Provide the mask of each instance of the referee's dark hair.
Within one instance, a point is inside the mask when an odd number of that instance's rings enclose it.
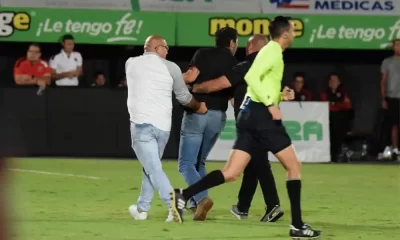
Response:
[[[215,39],[217,48],[218,47],[229,47],[230,45],[231,40],[235,42],[237,41],[238,35],[237,30],[233,28],[229,27],[225,27],[220,29],[215,33]]]
[[[290,24],[291,17],[279,16],[277,16],[270,22],[269,27],[270,38],[272,39],[276,39],[280,37],[284,32],[289,30],[291,23]]]
[[[65,42],[67,40],[74,40],[74,37],[70,34],[66,34],[62,36],[61,41],[61,42]]]

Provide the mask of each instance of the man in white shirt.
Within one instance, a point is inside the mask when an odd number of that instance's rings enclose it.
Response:
[[[207,109],[204,103],[200,103],[194,99],[188,90],[185,83],[180,68],[174,63],[165,59],[168,53],[168,47],[166,42],[162,37],[153,35],[147,38],[144,48],[145,52],[142,56],[128,58],[125,66],[128,91],[127,107],[130,115],[131,127],[132,148],[135,152],[138,159],[143,167],[143,177],[140,195],[137,204],[129,206],[129,211],[133,218],[137,220],[143,220],[147,219],[147,212],[149,211],[154,192],[157,191],[162,199],[168,206],[170,211],[166,221],[173,221],[174,219],[172,215],[170,193],[173,189],[167,177],[162,168],[161,159],[170,134],[172,111],[172,92],[174,92],[178,101],[187,108],[190,108],[200,114],[206,113]]]
[[[393,40],[393,56],[387,58],[382,62],[381,69],[381,86],[382,108],[387,110],[388,122],[390,126],[391,142],[391,146],[386,146],[386,147],[383,153],[384,156],[389,156],[395,160],[398,158],[400,159],[399,143],[399,139],[400,105],[400,39]]]
[[[63,48],[59,54],[54,55],[50,60],[50,66],[52,70],[52,78],[55,82],[57,86],[78,86],[79,82],[78,78],[82,73],[82,62],[83,60],[81,54],[78,52],[73,51],[75,44],[74,39],[72,35],[67,34],[62,37],[62,44]]]

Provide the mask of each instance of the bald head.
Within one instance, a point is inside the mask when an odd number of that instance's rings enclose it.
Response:
[[[252,36],[248,39],[246,51],[247,55],[253,54],[252,53],[260,51],[262,47],[264,47],[268,42],[268,41],[265,35],[260,34],[256,34]]]
[[[165,41],[161,36],[157,35],[151,35],[146,39],[144,47],[145,51],[150,52],[154,52],[156,47],[160,45],[163,45]]]
[[[152,52],[156,53],[162,57],[165,58],[168,53],[168,46],[164,38],[158,35],[152,35],[148,37],[145,42],[144,49],[145,52]]]

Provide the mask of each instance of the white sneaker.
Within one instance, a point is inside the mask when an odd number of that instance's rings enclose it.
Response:
[[[386,146],[386,147],[383,152],[382,155],[384,159],[390,159],[392,155],[393,152],[391,147],[390,146]]]
[[[129,212],[132,217],[136,220],[146,220],[147,218],[147,212],[139,212],[136,205],[131,205],[129,208]]]
[[[396,153],[394,154],[399,155],[399,149],[397,148],[393,148],[393,153]]]
[[[175,219],[171,210],[170,209],[169,214],[166,220],[164,221],[167,222],[174,222],[175,220]]]
[[[174,215],[173,217],[172,213],[170,213],[165,221],[166,222],[174,222],[175,220]]]

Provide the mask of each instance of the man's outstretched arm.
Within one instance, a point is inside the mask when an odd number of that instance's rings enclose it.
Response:
[[[193,85],[192,92],[197,93],[208,93],[215,92],[228,88],[233,87],[240,83],[244,81],[244,76],[246,72],[244,67],[243,67],[239,64],[233,68],[228,72],[224,75],[217,78],[206,81],[199,84],[195,84]]]

